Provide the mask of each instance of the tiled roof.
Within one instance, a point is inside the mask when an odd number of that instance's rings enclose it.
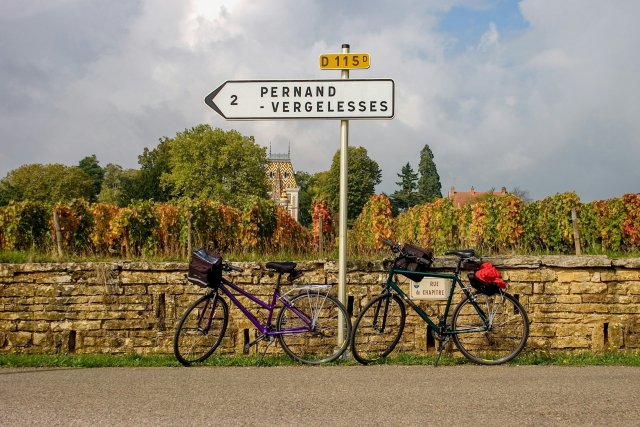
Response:
[[[454,206],[461,206],[472,203],[478,198],[490,194],[497,196],[503,196],[507,194],[506,188],[503,186],[500,192],[488,191],[490,192],[480,192],[476,191],[472,185],[470,192],[462,192],[456,191],[454,187],[452,186],[447,197],[451,199]]]

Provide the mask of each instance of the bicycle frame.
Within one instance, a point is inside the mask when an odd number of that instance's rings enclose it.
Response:
[[[486,330],[491,326],[491,321],[482,309],[476,302],[471,291],[464,284],[460,278],[460,267],[458,263],[455,273],[420,272],[403,270],[390,267],[388,277],[386,283],[383,288],[383,293],[393,291],[407,304],[437,333],[441,335],[452,335],[470,332],[478,332],[477,328],[457,330],[449,329],[446,325],[446,320],[449,316],[450,311],[456,287],[459,287],[475,309],[485,325]],[[399,273],[404,273],[419,274],[427,278],[442,278],[452,280],[452,285],[450,289],[443,315],[438,323],[434,322],[424,310],[412,300],[407,295],[393,279],[394,275]]]
[[[307,315],[292,304],[285,298],[286,294],[281,295],[279,289],[279,282],[275,287],[270,302],[264,301],[223,277],[218,289],[222,291],[236,307],[238,307],[247,318],[253,323],[260,333],[268,337],[288,334],[303,333],[313,329],[317,320]],[[275,331],[273,327],[273,316],[275,308],[278,306],[278,301],[288,308],[303,321],[306,326],[302,326]],[[240,301],[232,292],[237,292],[246,297],[261,307],[268,311],[267,318],[264,324],[259,321],[255,315],[240,302]],[[220,298],[220,293],[216,290],[212,290],[214,307],[211,311],[210,317],[212,318],[215,312],[217,299]],[[296,289],[304,289],[302,286]]]

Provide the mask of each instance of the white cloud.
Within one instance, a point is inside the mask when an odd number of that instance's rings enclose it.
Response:
[[[4,137],[0,154],[0,176],[25,163],[76,162],[95,152],[102,165],[110,162],[137,168],[137,157],[145,146],[154,147],[161,136],[169,136],[202,122],[256,136],[257,142],[278,152],[286,151],[290,143],[295,167],[312,172],[326,170],[339,146],[339,122],[327,121],[226,122],[203,104],[203,97],[227,79],[338,78],[338,71],[320,71],[317,64],[319,54],[339,51],[342,43],[351,43],[352,51],[371,53],[371,70],[350,72],[352,78],[390,77],[396,81],[396,117],[390,121],[351,121],[350,145],[363,145],[383,169],[382,191],[393,192],[400,168],[409,160],[416,169],[419,151],[427,143],[433,150],[445,193],[452,184],[459,188],[522,188],[537,199],[561,191],[576,190],[584,200],[613,197],[636,190],[640,176],[635,159],[640,157],[638,110],[640,29],[635,24],[640,2],[618,1],[615,6],[595,0],[524,0],[519,3],[528,27],[517,32],[504,32],[498,23],[491,22],[482,36],[469,42],[470,48],[458,52],[451,49],[458,39],[437,29],[441,15],[462,1],[349,2],[306,0],[302,1],[194,0],[187,2],[151,0],[121,3],[58,1],[9,2],[0,16],[0,91],[0,131]],[[492,8],[493,2],[471,2],[475,8]]]

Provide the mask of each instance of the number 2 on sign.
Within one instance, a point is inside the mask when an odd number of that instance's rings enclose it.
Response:
[[[230,105],[238,105],[237,102],[237,95],[231,95],[231,101]]]

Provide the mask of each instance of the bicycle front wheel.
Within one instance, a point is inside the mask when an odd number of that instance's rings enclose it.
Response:
[[[522,350],[526,344],[529,333],[529,321],[525,310],[519,302],[511,295],[504,292],[493,295],[475,294],[474,298],[478,308],[474,306],[469,298],[463,299],[455,309],[452,322],[454,331],[453,340],[458,349],[469,359],[479,364],[486,365],[496,365],[504,363],[516,357]],[[480,315],[479,310],[483,313],[488,322],[483,321]]]
[[[406,311],[404,305],[398,296],[390,293],[386,293],[373,298],[361,311],[354,325],[354,331],[351,342],[352,346],[352,354],[357,361],[363,364],[369,364],[385,357],[392,352],[400,340],[405,324]]]
[[[351,322],[345,306],[329,294],[310,292],[295,296],[290,301],[291,307],[286,306],[282,307],[278,315],[276,326],[279,333],[278,340],[284,351],[291,357],[305,364],[319,364],[333,361],[340,357],[348,347],[351,330]],[[342,322],[338,319],[342,315]]]
[[[173,345],[176,358],[182,365],[186,366],[206,360],[220,344],[224,336],[228,322],[228,307],[225,301],[216,294],[210,294],[200,298],[187,309],[181,318],[175,332]]]

